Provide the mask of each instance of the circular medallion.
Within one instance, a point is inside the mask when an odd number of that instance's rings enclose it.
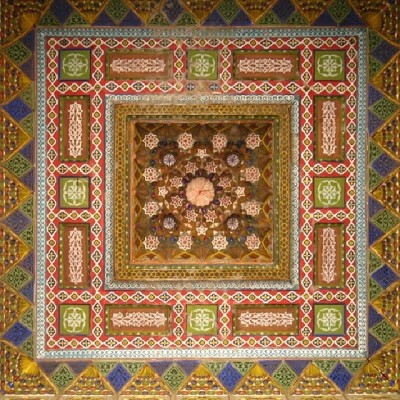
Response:
[[[188,201],[192,204],[196,206],[201,207],[209,205],[213,201],[215,194],[214,187],[211,181],[203,177],[197,177],[190,181],[187,186],[186,191],[186,196]]]
[[[173,154],[169,153],[165,155],[164,154],[163,161],[164,165],[169,166],[171,166],[175,164],[176,162],[176,158]]]
[[[231,154],[229,154],[227,158],[227,162],[229,166],[234,167],[238,165],[240,161],[240,159],[238,155],[233,153]]]

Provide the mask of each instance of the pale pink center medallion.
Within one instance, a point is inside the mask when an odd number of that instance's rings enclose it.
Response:
[[[186,196],[188,201],[195,206],[201,207],[209,205],[213,201],[215,194],[214,187],[211,181],[202,177],[198,177],[189,182],[186,189]]]

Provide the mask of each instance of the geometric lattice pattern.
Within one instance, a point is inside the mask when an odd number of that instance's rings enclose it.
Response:
[[[309,0],[61,0],[3,2],[0,15],[0,300],[3,312],[0,323],[0,358],[4,374],[0,377],[0,394],[37,398],[395,398],[399,392],[399,144],[400,88],[398,79],[400,32],[397,27],[400,16],[397,2],[374,0],[368,2],[341,0],[310,2]],[[262,306],[234,311],[239,315],[248,312],[238,321],[237,329],[251,317],[259,320],[267,316],[265,307],[274,302],[285,307],[272,309],[276,319],[280,312],[287,325],[274,326],[265,335],[281,350],[287,335],[272,336],[273,331],[293,332],[298,325],[309,329],[309,336],[329,327],[337,333],[351,329],[351,290],[357,298],[356,270],[354,280],[348,278],[349,259],[331,258],[329,250],[348,256],[349,245],[354,227],[344,225],[340,219],[343,202],[340,191],[354,184],[348,172],[337,168],[344,158],[357,160],[359,155],[349,150],[354,143],[342,141],[340,118],[351,119],[349,98],[344,103],[337,91],[332,95],[327,86],[338,87],[342,84],[343,71],[338,70],[329,83],[314,74],[314,62],[327,54],[319,47],[317,56],[297,65],[302,82],[307,78],[310,84],[300,88],[295,75],[253,73],[254,79],[239,78],[241,72],[230,69],[234,60],[248,59],[245,68],[263,63],[271,37],[263,37],[263,42],[251,42],[245,53],[227,57],[216,42],[188,43],[191,51],[180,55],[177,37],[168,37],[170,27],[202,28],[206,31],[230,26],[233,31],[239,28],[281,27],[295,41],[301,36],[299,27],[364,27],[368,35],[368,77],[367,131],[368,135],[368,198],[364,205],[368,219],[367,269],[362,277],[368,280],[367,354],[362,358],[323,356],[290,357],[274,356],[204,358],[202,355],[167,360],[136,358],[105,360],[96,357],[72,361],[70,358],[51,361],[37,358],[36,286],[58,295],[55,308],[51,304],[48,333],[74,330],[73,337],[63,336],[59,345],[74,346],[81,342],[85,348],[103,346],[97,339],[91,343],[87,339],[89,320],[96,335],[106,314],[100,311],[98,293],[106,278],[99,265],[105,254],[101,204],[105,201],[105,180],[91,176],[104,174],[104,153],[100,139],[105,102],[97,93],[106,86],[109,94],[179,94],[183,96],[301,94],[305,106],[299,112],[311,127],[303,144],[308,151],[300,156],[302,174],[318,159],[318,177],[329,176],[328,182],[309,181],[306,173],[301,191],[303,198],[300,210],[316,209],[316,216],[333,212],[332,219],[302,226],[300,239],[309,249],[305,268],[299,277],[306,287],[319,289],[311,295],[306,291],[298,297],[296,290],[290,297],[275,298],[278,295],[269,289],[257,297],[254,291],[228,292],[220,297],[199,291],[177,291],[172,300],[168,290],[149,291],[147,298],[140,291],[129,300],[137,306],[147,304],[147,308],[126,309],[113,307],[128,301],[121,290],[109,291],[107,312],[116,322],[146,317],[159,324],[159,331],[187,336],[201,350],[221,326],[228,326],[233,317],[231,305],[242,302]],[[38,28],[71,27],[78,38],[84,27],[159,27],[164,47],[172,46],[164,60],[172,68],[168,78],[136,77],[134,82],[127,79],[107,81],[97,71],[105,68],[106,59],[99,53],[99,46],[73,43],[69,47],[86,50],[79,57],[63,54],[66,65],[80,65],[90,57],[89,70],[72,80],[71,71],[49,76],[47,105],[53,113],[46,124],[48,166],[57,178],[61,175],[68,180],[49,180],[45,203],[50,207],[50,217],[58,205],[58,194],[65,188],[67,207],[48,225],[47,244],[53,248],[43,253],[49,262],[63,254],[63,264],[48,268],[51,278],[43,285],[37,281],[36,238],[44,221],[38,219],[35,210],[38,204],[35,176],[40,165],[35,157],[35,147],[41,139],[36,130],[38,108],[33,89],[37,82],[35,32]],[[90,98],[90,123],[60,116],[58,102],[61,96],[76,117]],[[266,330],[253,325],[251,336],[235,336],[237,348],[254,348],[255,331]],[[337,48],[321,65],[330,65],[333,74],[344,54]],[[63,289],[55,291],[59,284],[58,271],[74,271]],[[315,184],[321,184],[330,199],[318,199]],[[269,63],[285,63],[285,55],[269,56]],[[343,336],[318,336],[320,339],[339,343]],[[313,318],[319,314],[321,324],[316,328],[304,313]],[[137,335],[133,347],[141,346],[146,335]],[[172,314],[167,302],[172,301],[180,314]],[[232,44],[240,47],[244,37],[236,38]],[[67,257],[69,249],[83,257]],[[151,51],[159,45],[152,42],[145,48]],[[348,64],[343,76],[353,76]],[[321,248],[321,256],[315,256],[313,248]],[[61,312],[68,322],[61,327]],[[62,224],[63,240],[59,236],[59,224]],[[340,318],[346,318],[346,326],[340,326]],[[134,43],[139,48],[145,35]],[[89,268],[82,276],[80,266]],[[221,342],[225,337],[224,329],[220,330]],[[357,330],[363,321],[353,322]],[[245,347],[240,340],[251,339]],[[324,278],[327,289],[320,289]],[[110,337],[107,346],[115,346]],[[295,303],[304,304],[298,311]]]

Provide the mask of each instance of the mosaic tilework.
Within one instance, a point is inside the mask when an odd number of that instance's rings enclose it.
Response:
[[[399,250],[399,168],[398,112],[400,90],[397,71],[399,44],[399,7],[396,1],[362,1],[256,0],[147,1],[125,0],[95,1],[35,1],[2,2],[0,46],[0,79],[1,83],[0,140],[0,249],[1,296],[2,312],[0,324],[1,393],[34,398],[80,398],[84,395],[94,398],[128,398],[229,398],[310,398],[318,395],[323,398],[372,399],[396,398],[399,391],[399,376],[398,355],[400,351],[399,332]],[[35,52],[33,27],[48,27],[62,25],[77,28],[87,26],[170,26],[286,26],[367,26],[369,39],[369,75],[370,79],[368,117],[369,194],[368,203],[370,249],[368,259],[369,298],[368,359],[316,359],[276,360],[263,358],[248,360],[192,360],[158,361],[134,360],[114,361],[90,360],[49,362],[36,360],[34,292],[35,265],[33,252],[36,228],[34,190],[34,174],[35,100],[33,83],[36,79],[33,56]],[[221,88],[212,80],[192,80],[182,90],[186,93],[214,93]],[[252,87],[242,88],[239,81],[234,93],[251,93]],[[332,246],[331,239],[324,246]],[[194,305],[202,303],[193,299]]]
[[[69,36],[69,31],[47,30],[38,35],[39,98],[44,99],[58,93],[92,93],[93,141],[100,153],[106,152],[106,177],[101,171],[101,162],[95,157],[92,168],[85,163],[60,164],[53,156],[58,150],[57,100],[48,105],[39,100],[39,126],[51,125],[56,129],[50,134],[39,128],[38,152],[38,218],[55,228],[54,232],[38,230],[38,247],[44,253],[56,254],[49,261],[38,255],[38,281],[48,289],[38,293],[38,357],[132,357],[174,357],[178,355],[217,357],[250,357],[254,355],[321,356],[326,354],[359,357],[366,355],[364,217],[365,130],[357,128],[364,125],[365,89],[365,31],[353,28],[339,31],[313,29],[298,31],[296,41],[277,30],[268,30],[268,42],[263,40],[264,30],[230,31],[171,31],[176,40],[162,39],[156,30],[129,30],[129,39],[123,30],[88,30],[77,36]],[[104,260],[94,258],[91,289],[96,289],[96,296],[80,289],[59,293],[59,261],[56,253],[59,222],[69,220],[99,225],[91,238],[98,252],[106,248]],[[333,109],[335,123],[346,126],[346,160],[322,165],[311,158],[314,148],[310,135],[314,93],[342,94],[346,103],[346,119],[338,107]],[[313,247],[313,229],[300,236],[316,222],[342,222],[346,228],[343,241],[346,267],[343,291],[328,285],[338,272],[324,258],[319,291],[311,286],[313,268],[306,254],[317,252]],[[187,46],[195,47],[197,43],[216,47],[225,59],[218,83],[223,95],[181,97],[175,91],[189,79],[183,60]],[[232,51],[261,47],[281,50],[288,58],[266,56],[261,63],[251,61],[252,69],[284,71],[288,60],[291,70],[303,64],[302,77],[296,83],[284,76],[269,80],[270,96],[259,96],[264,80],[237,80],[229,63]],[[124,317],[120,322],[126,331],[140,333],[148,326],[154,335],[130,336],[104,333],[104,326],[114,324],[103,310],[111,304],[131,306],[163,303],[171,307],[170,318],[175,330],[157,329],[166,323],[149,312],[137,321]],[[113,79],[105,72],[119,57],[103,61],[111,44],[115,51],[123,47],[145,49],[151,45],[157,57],[150,59],[148,51],[131,53],[136,56],[125,60],[152,60],[146,80]],[[214,336],[194,338],[185,322],[185,308],[193,303],[192,299],[218,306],[221,315]],[[250,298],[254,304],[267,303],[270,311],[256,314],[236,331],[248,333],[238,336],[233,329],[233,305],[247,305]],[[173,78],[153,77],[151,69],[155,60],[168,69],[163,57],[166,49],[176,48],[172,63],[180,68]],[[95,56],[93,77],[83,83],[80,76],[88,71],[87,64],[80,57],[84,51]],[[338,145],[330,140],[331,123],[322,117],[324,152]],[[78,79],[67,84],[60,74],[65,64],[64,52],[76,62],[67,64]],[[228,97],[239,83],[245,89],[249,81],[254,85],[253,96]],[[235,236],[228,227],[234,216],[240,225],[248,224],[245,233]],[[280,312],[276,306],[289,302],[299,306],[298,318],[288,311]],[[222,197],[237,205],[240,211],[223,214]],[[243,147],[245,154],[237,153],[240,162],[236,170],[225,158]],[[69,258],[75,259],[80,248],[76,238],[68,243]],[[288,274],[289,268],[297,269],[298,285],[281,286],[280,279],[291,280],[296,273]],[[263,220],[259,210],[272,206],[276,221]],[[277,127],[267,135],[257,123],[262,119]],[[199,216],[200,226],[186,223],[190,211]],[[242,196],[227,197],[232,186],[245,191]],[[68,265],[72,277],[78,269],[76,260]],[[293,96],[296,92],[300,96],[301,118]],[[209,174],[203,158],[217,166]],[[116,283],[103,287],[102,280],[110,281],[110,273]],[[105,201],[101,199],[101,182],[105,180]],[[174,190],[176,179],[181,179],[183,189]],[[204,241],[197,230],[199,226],[206,228]],[[334,245],[332,257],[342,258],[341,254]],[[124,70],[134,70],[137,64],[129,62]],[[263,276],[267,282],[277,280],[273,286],[262,285]],[[342,240],[334,231],[331,241]],[[244,329],[255,324],[259,330]],[[247,296],[238,297],[246,290],[251,290]],[[121,292],[109,291],[116,288],[125,289]],[[234,129],[230,120],[238,120]],[[356,108],[355,95],[361,105]],[[336,122],[341,114],[344,121]]]

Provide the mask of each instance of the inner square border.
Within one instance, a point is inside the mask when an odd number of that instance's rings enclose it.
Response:
[[[249,280],[244,284],[237,280],[193,281],[188,280],[180,284],[175,281],[126,281],[114,279],[114,254],[112,250],[114,239],[114,214],[111,210],[112,207],[106,207],[105,214],[105,243],[106,247],[105,256],[105,289],[158,289],[162,290],[191,289],[201,290],[226,289],[234,289],[241,290],[254,289],[287,290],[299,288],[299,270],[298,266],[299,232],[299,205],[298,201],[299,195],[299,117],[300,99],[293,95],[276,95],[272,96],[248,95],[231,96],[227,95],[201,95],[197,96],[177,95],[106,95],[105,107],[106,163],[106,204],[113,204],[113,180],[115,163],[114,152],[114,112],[116,104],[161,104],[165,105],[180,104],[233,104],[237,105],[246,104],[253,104],[266,105],[270,104],[289,105],[291,118],[291,155],[290,182],[292,207],[289,213],[290,217],[290,278],[285,280]]]
[[[356,164],[356,188],[357,198],[364,200],[356,203],[357,218],[356,231],[358,242],[365,245],[356,247],[358,296],[357,301],[358,326],[359,330],[358,349],[233,349],[137,350],[69,350],[47,351],[45,347],[45,300],[46,296],[43,290],[37,290],[37,358],[174,358],[178,357],[195,358],[253,358],[272,357],[276,358],[287,357],[351,357],[358,358],[366,356],[366,338],[367,330],[366,309],[367,305],[366,290],[366,249],[366,202],[367,192],[365,185],[366,145],[367,141],[366,126],[366,107],[358,107],[357,128],[358,162]],[[228,37],[237,38],[265,37],[267,32],[269,37],[287,36],[287,29],[260,28],[250,29],[198,29],[194,30],[180,29],[160,30],[156,29],[104,28],[78,28],[70,29],[51,28],[37,30],[38,102],[37,174],[37,214],[39,222],[46,219],[46,181],[45,177],[46,167],[45,147],[46,121],[45,104],[45,40],[47,36],[66,35],[72,32],[74,36],[123,37],[165,37],[186,38],[195,36],[199,37],[218,38]],[[366,28],[336,28],[312,28],[290,29],[292,35],[325,36],[353,35],[359,37],[359,69],[358,74],[359,104],[366,105]],[[37,288],[45,288],[46,252],[45,254],[46,233],[45,224],[39,224],[37,229]]]

